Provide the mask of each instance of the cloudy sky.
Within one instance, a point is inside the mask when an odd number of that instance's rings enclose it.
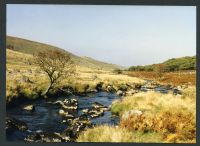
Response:
[[[93,5],[89,6],[71,5],[7,5],[7,35],[14,36],[50,44],[56,46],[60,47],[77,55],[82,56],[86,56],[94,58],[98,60],[125,66],[140,65],[158,63],[170,58],[186,56],[192,56],[196,54],[196,7],[168,6],[97,6]]]

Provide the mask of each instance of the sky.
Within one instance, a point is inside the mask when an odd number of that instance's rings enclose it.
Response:
[[[171,58],[186,56],[192,56],[196,55],[196,7],[190,6],[122,6],[76,5],[15,5],[7,5],[7,35],[23,38],[48,44],[59,47],[79,56],[85,56],[106,62],[126,66],[141,65],[159,63]]]

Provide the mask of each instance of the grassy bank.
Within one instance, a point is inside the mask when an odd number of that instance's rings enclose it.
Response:
[[[189,87],[183,91],[183,95],[163,94],[154,92],[140,93],[135,94],[131,96],[125,96],[122,100],[118,100],[114,101],[111,108],[112,112],[120,116],[120,123],[118,127],[113,127],[107,126],[101,127],[97,127],[88,130],[84,132],[79,136],[78,141],[103,141],[105,142],[114,139],[115,137],[113,133],[118,132],[119,140],[121,142],[156,142],[179,143],[196,143],[196,87]],[[131,110],[138,110],[142,112],[142,114],[129,114]],[[124,137],[123,133],[125,133],[125,130],[128,135]],[[91,135],[99,135],[95,137]],[[100,135],[106,135],[105,137]]]
[[[7,67],[6,74],[7,72],[6,87],[6,99],[7,103],[11,102],[13,99],[24,98],[31,99],[35,99],[39,97],[44,93],[48,86],[49,82],[47,75],[38,68],[38,67],[31,63],[34,56],[27,54],[18,52],[10,50],[7,50]],[[139,84],[143,84],[145,80],[135,77],[131,77],[127,75],[116,74],[111,71],[88,68],[80,66],[77,66],[76,70],[76,74],[72,77],[63,79],[57,84],[55,86],[51,92],[52,95],[57,93],[67,88],[71,88],[74,92],[79,93],[83,93],[93,91],[95,91],[97,86],[101,83],[103,90],[107,90],[107,86],[112,86],[116,90],[120,89],[122,86],[127,85],[131,88]]]
[[[119,127],[110,126],[106,125],[101,125],[103,126],[98,126],[92,129],[89,129],[84,132],[80,134],[79,139],[78,137],[77,142],[139,142],[146,143],[151,142],[158,143],[162,143],[162,139],[160,134],[156,133],[148,133],[134,132],[129,131],[125,128]]]

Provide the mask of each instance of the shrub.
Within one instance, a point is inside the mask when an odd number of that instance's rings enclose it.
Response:
[[[122,70],[118,69],[115,69],[114,71],[113,69],[113,73],[120,74],[122,74]]]

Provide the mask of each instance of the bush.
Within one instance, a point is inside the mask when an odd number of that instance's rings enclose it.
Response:
[[[120,74],[122,74],[122,70],[118,69],[115,69],[114,71],[113,69],[113,73]]]

